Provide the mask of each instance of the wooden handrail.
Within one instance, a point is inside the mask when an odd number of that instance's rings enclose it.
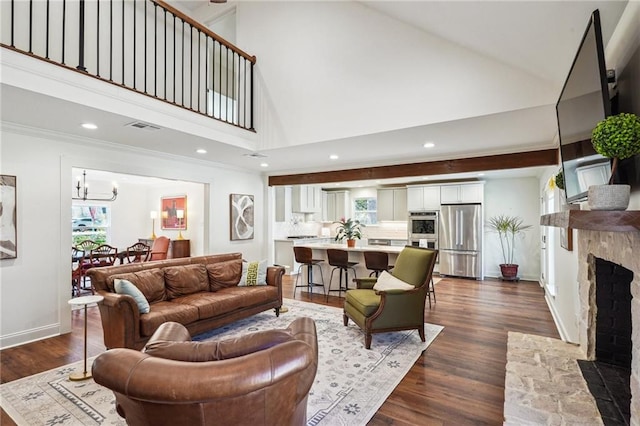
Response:
[[[223,45],[237,53],[254,64],[256,63],[256,57],[248,54],[232,44],[203,25],[197,22],[177,9],[173,7],[161,0],[149,0],[153,3],[171,13],[185,22],[198,29]]]

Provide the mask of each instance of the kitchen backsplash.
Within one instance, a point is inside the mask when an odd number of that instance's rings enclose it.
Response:
[[[295,219],[288,222],[276,222],[274,228],[274,239],[280,239],[295,235],[310,235],[325,236],[328,229],[329,233],[328,236],[334,237],[336,233],[337,224],[333,224],[316,222],[305,222]],[[369,225],[362,228],[364,238],[406,239],[408,237],[407,230],[407,222],[390,222],[381,224]]]

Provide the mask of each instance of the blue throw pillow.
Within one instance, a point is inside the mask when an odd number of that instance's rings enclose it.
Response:
[[[138,306],[140,313],[149,313],[150,309],[150,305],[143,294],[134,284],[127,280],[121,279],[114,279],[114,286],[116,293],[121,294],[126,294],[132,296],[136,302]]]

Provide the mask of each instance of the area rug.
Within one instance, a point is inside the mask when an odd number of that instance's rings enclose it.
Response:
[[[427,341],[421,342],[417,331],[409,331],[377,334],[373,336],[371,350],[364,349],[364,335],[352,321],[347,328],[343,326],[342,309],[288,299],[283,304],[290,310],[276,318],[272,311],[262,313],[196,337],[195,341],[239,335],[261,330],[287,327],[292,320],[298,317],[307,316],[315,320],[318,333],[319,359],[318,373],[309,395],[307,410],[308,425],[365,425],[372,417],[422,353],[431,344],[443,327],[430,324],[425,325]],[[115,402],[112,392],[90,381],[74,382],[68,380],[69,373],[83,367],[81,361],[66,366],[4,384],[0,386],[0,406],[20,425],[126,425],[115,411]]]

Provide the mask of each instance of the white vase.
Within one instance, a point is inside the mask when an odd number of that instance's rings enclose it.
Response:
[[[594,185],[589,187],[588,194],[588,198],[589,208],[592,210],[613,210],[622,211],[627,209],[630,198],[630,185],[625,185],[615,184],[613,185]]]

